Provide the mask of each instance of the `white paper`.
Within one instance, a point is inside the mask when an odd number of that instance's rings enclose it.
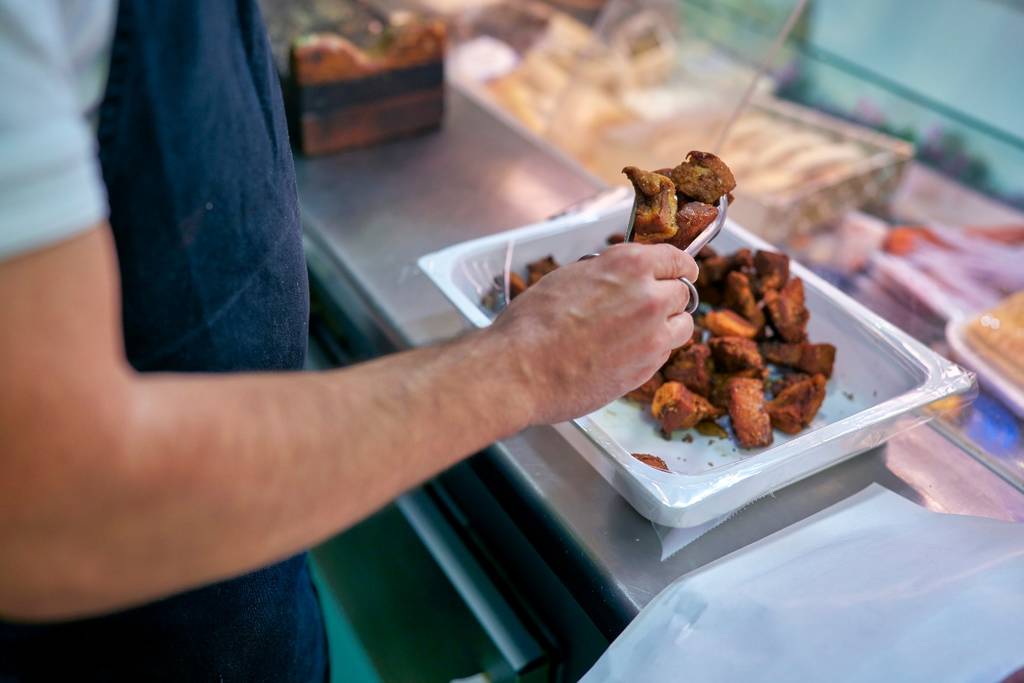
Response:
[[[609,648],[582,683],[650,683],[688,681],[846,681],[997,682],[1024,665],[1024,524],[930,512],[875,484],[847,500],[676,581],[652,601]]]

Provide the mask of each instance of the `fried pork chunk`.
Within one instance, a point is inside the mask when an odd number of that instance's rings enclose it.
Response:
[[[752,271],[754,267],[754,259],[753,252],[747,248],[741,248],[733,253],[730,257],[730,270],[735,270]]]
[[[801,372],[793,372],[772,381],[769,386],[769,390],[773,398],[777,396],[788,387],[794,384],[810,378],[812,376]]]
[[[742,378],[764,380],[765,369],[747,369],[730,373],[716,373],[712,375],[711,386],[711,390],[708,398],[713,405],[724,410],[728,408],[728,385],[731,380],[735,378]]]
[[[765,325],[766,317],[757,303],[749,277],[742,272],[734,270],[727,275],[724,293],[723,305],[739,314],[757,328],[759,336]]]
[[[812,343],[801,343],[797,344],[768,342],[762,345],[761,350],[764,357],[768,362],[793,368],[811,375],[820,374],[828,378],[832,374],[836,352],[835,346],[827,343],[816,344]]]
[[[696,284],[701,287],[712,287],[722,282],[730,270],[732,262],[730,257],[714,255],[702,259],[700,265],[700,270]]]
[[[726,373],[715,373],[712,377],[711,390],[708,397],[710,402],[716,407],[722,409],[727,409],[728,405],[728,384],[734,375]]]
[[[773,328],[784,341],[796,343],[805,341],[807,336],[806,329],[809,318],[809,313],[805,305],[804,289],[802,280],[795,277],[787,282],[781,290],[767,290],[764,295],[764,305]]]
[[[753,259],[749,249],[741,249],[731,255],[725,256],[719,255],[712,250],[705,248],[700,259],[700,269],[698,277],[695,283],[703,301],[711,305],[718,305],[722,303],[723,295],[722,286],[728,274],[736,270],[746,271],[751,270]]]
[[[791,383],[780,392],[766,406],[772,425],[784,433],[797,434],[809,425],[819,410],[825,398],[826,379],[823,375],[818,374]]]
[[[626,398],[632,400],[642,403],[647,404],[651,403],[658,388],[665,382],[661,372],[656,372],[653,376],[642,385],[626,394]]]
[[[528,286],[521,276],[518,273],[512,272],[509,275],[509,282],[510,298],[514,299],[521,294],[526,291]]]
[[[557,269],[559,265],[551,255],[537,261],[527,264],[528,280],[529,286],[535,284],[544,276]]]
[[[716,204],[721,197],[731,192],[736,186],[736,181],[729,167],[719,158],[713,154],[691,150],[683,162],[670,171],[670,177],[681,194],[694,200],[708,204]]]
[[[675,184],[669,178],[659,174],[645,171],[634,166],[628,166],[622,170],[633,184],[636,195],[636,205],[634,221],[634,236],[636,241],[644,243],[654,243],[668,241],[677,234],[676,214],[678,209]]]
[[[780,290],[787,282],[789,278],[789,257],[784,254],[758,250],[754,256],[754,267],[756,271],[759,290],[763,293],[769,289]]]
[[[749,339],[738,337],[716,337],[709,340],[709,347],[716,367],[719,371],[734,372],[753,369],[759,370],[764,368],[764,362],[755,342]]]
[[[723,297],[721,288],[719,284],[724,276],[724,264],[727,259],[715,256],[699,262],[700,270],[695,284],[702,302],[714,306],[720,305]]]
[[[796,368],[810,374],[821,374],[828,378],[832,376],[836,354],[836,347],[831,344],[825,343],[816,344],[806,343],[802,345],[800,359]]]
[[[698,283],[707,286],[716,285],[722,283],[730,272],[737,270],[753,271],[753,253],[748,249],[744,248],[726,256],[719,255],[712,250],[706,255],[701,257],[701,271],[699,276]]]
[[[652,403],[652,414],[660,422],[663,432],[666,436],[679,429],[688,429],[694,427],[698,422],[719,416],[721,412],[711,404],[703,397],[690,391],[682,383],[670,381],[665,383],[657,390]]]
[[[759,379],[733,378],[727,384],[728,400],[728,410],[737,441],[742,448],[756,448],[770,445],[773,440],[771,420],[765,406],[763,382]]]
[[[759,329],[747,320],[731,310],[710,311],[703,319],[702,324],[714,337],[742,337],[748,339],[755,339],[758,335]]]
[[[671,471],[663,459],[654,455],[643,453],[632,453],[632,456],[636,459],[653,468],[666,472],[671,472]]]
[[[680,206],[676,214],[677,234],[669,240],[676,247],[685,250],[702,231],[714,222],[718,215],[718,209],[713,206],[699,202],[686,202]]]
[[[711,352],[707,345],[699,343],[691,343],[675,351],[667,364],[663,367],[662,372],[666,380],[682,383],[691,391],[705,397],[709,394],[711,386]]]

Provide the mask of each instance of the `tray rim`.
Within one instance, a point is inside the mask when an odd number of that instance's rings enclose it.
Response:
[[[742,469],[746,459],[701,474],[665,473],[646,467],[644,472],[630,454],[587,415],[572,421],[589,440],[640,486],[651,501],[666,510],[678,513],[693,510],[687,526],[696,525],[715,517],[712,513],[703,516],[696,512],[698,507],[732,487],[785,466],[801,453],[910,414],[917,416],[913,426],[933,418],[922,410],[940,399],[973,391],[978,381],[974,374],[940,355],[850,297],[797,262],[791,261],[791,271],[833,304],[845,309],[874,336],[915,367],[923,376],[921,382],[909,390],[844,418],[806,432],[786,443],[756,453],[758,468],[755,472],[729,473],[732,468]],[[416,263],[463,316],[479,329],[492,323],[477,301],[473,301],[453,284],[449,273],[459,257],[513,241],[540,238],[607,218],[618,211],[627,212],[632,204],[632,198],[614,204],[568,214],[494,234],[461,242],[423,256]],[[868,445],[836,457],[816,467],[807,467],[763,493],[763,496],[884,442],[897,432],[878,433]],[[751,248],[778,251],[775,247],[727,218],[724,229]],[[659,483],[687,493],[685,498],[668,501]],[[726,489],[713,489],[707,485],[725,474],[733,478]]]

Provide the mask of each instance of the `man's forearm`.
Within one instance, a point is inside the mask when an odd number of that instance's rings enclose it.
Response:
[[[445,345],[401,354],[340,371],[226,376],[132,375],[123,396],[125,412],[115,453],[97,453],[92,473],[72,468],[67,477],[53,481],[47,499],[56,502],[53,528],[42,527],[39,542],[18,566],[7,565],[8,573],[19,575],[25,604],[6,607],[28,618],[60,618],[116,608],[244,572],[297,552],[358,521],[405,490],[492,441],[526,426],[531,414],[518,375],[500,358],[504,350],[484,333]],[[112,443],[84,433],[82,445]]]
[[[166,565],[166,583],[186,585],[235,573],[295,553],[356,522],[407,489],[489,443],[527,426],[531,414],[520,379],[501,357],[503,350],[484,333],[441,346],[405,353],[335,372],[189,379],[173,376],[140,380],[126,455],[130,466],[153,487],[152,515],[170,520],[163,538],[152,538],[153,522],[122,519],[126,545],[148,544]],[[185,495],[191,503],[182,510],[180,496]],[[182,527],[195,531],[183,536]]]

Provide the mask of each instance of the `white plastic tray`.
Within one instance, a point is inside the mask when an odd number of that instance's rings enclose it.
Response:
[[[652,418],[639,406],[620,399],[574,422],[597,446],[604,457],[590,462],[642,515],[660,524],[678,527],[695,526],[735,510],[778,489],[879,444],[903,430],[931,419],[927,406],[940,399],[974,389],[974,375],[943,358],[794,262],[790,271],[803,279],[811,318],[809,333],[813,341],[834,343],[838,348],[836,366],[823,407],[810,427],[796,437],[775,432],[775,444],[765,449],[742,451],[729,439],[711,439],[695,434],[692,443],[663,440]],[[513,267],[521,271],[526,263],[552,254],[561,264],[604,248],[606,237],[624,229],[632,202],[628,200],[608,208],[589,210],[455,245],[419,259],[419,266],[464,316],[477,327],[488,326],[493,316],[480,302],[503,269],[509,242],[514,244]],[[768,245],[730,221],[713,245],[722,253],[740,248],[771,249]],[[664,474],[632,458],[631,452],[651,453],[662,457],[673,472]]]
[[[1004,375],[999,369],[988,362],[972,348],[966,337],[965,328],[972,318],[967,316],[950,320],[946,327],[946,337],[955,357],[977,373],[984,387],[1005,402],[1015,414],[1024,419],[1024,387],[1019,386]]]

